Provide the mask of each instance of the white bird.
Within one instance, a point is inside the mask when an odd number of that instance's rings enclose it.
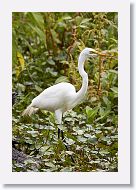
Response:
[[[71,84],[66,82],[62,82],[52,86],[46,89],[36,97],[33,99],[31,104],[26,108],[22,114],[24,117],[24,115],[28,115],[31,116],[31,114],[35,113],[38,109],[50,111],[55,113],[55,116],[58,124],[61,125],[62,123],[62,119],[63,113],[73,108],[78,104],[79,104],[85,95],[87,91],[88,85],[88,74],[85,72],[84,67],[84,63],[86,59],[90,57],[94,57],[101,53],[91,48],[87,48],[83,49],[79,56],[78,61],[78,69],[80,74],[82,78],[82,86],[81,88],[77,93],[75,87]],[[58,138],[59,136],[60,130],[58,127]],[[62,138],[64,138],[63,133],[61,130],[62,134]]]

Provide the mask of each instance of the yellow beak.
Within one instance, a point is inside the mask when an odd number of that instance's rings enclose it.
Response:
[[[95,49],[95,53],[101,56],[106,56],[106,54],[100,52],[96,50]]]

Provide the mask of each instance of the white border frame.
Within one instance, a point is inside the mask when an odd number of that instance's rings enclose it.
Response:
[[[47,1],[40,0],[36,1],[32,0],[25,0],[21,1],[17,0],[5,0],[1,3],[0,10],[1,15],[0,36],[0,42],[1,50],[0,48],[1,58],[0,75],[1,93],[0,104],[1,112],[0,142],[2,150],[3,148],[0,158],[0,169],[1,179],[2,183],[7,184],[130,184],[130,30],[130,5],[128,0],[124,1],[118,0],[111,1],[103,0],[102,1],[98,0],[83,0],[45,0]],[[12,90],[12,47],[12,12],[26,12],[24,11],[33,12],[118,12],[118,17],[119,23],[118,27],[119,35],[119,58],[118,56],[119,64],[119,77],[118,75],[119,83],[119,105],[118,103],[119,119],[118,123],[119,129],[119,134],[118,132],[119,140],[119,146],[118,172],[51,172],[47,173],[41,172],[12,172],[12,159],[11,161],[12,153],[11,149],[12,129],[12,104],[11,100]]]

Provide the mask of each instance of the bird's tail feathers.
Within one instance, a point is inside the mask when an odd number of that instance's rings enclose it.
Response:
[[[26,115],[30,116],[38,111],[38,108],[33,107],[31,104],[23,111],[22,116],[26,116]]]

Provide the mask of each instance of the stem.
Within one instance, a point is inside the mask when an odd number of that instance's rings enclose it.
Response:
[[[28,75],[34,84],[36,84],[36,83],[32,77],[30,72],[29,71],[28,67],[26,67],[26,68]]]
[[[45,144],[47,144],[48,138],[49,138],[50,130],[48,130],[48,131]]]
[[[97,92],[100,98],[101,94],[101,76],[102,68],[102,64],[101,57],[99,57],[99,73],[98,84],[98,88]]]

